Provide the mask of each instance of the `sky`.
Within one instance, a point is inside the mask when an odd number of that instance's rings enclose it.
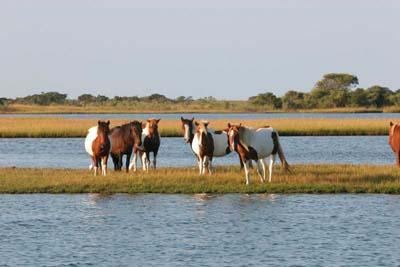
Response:
[[[158,92],[172,98],[180,95],[198,97],[213,96],[219,99],[246,99],[250,96],[265,92],[272,92],[280,96],[289,90],[309,91],[324,73],[335,72],[351,73],[358,76],[361,88],[377,84],[396,90],[400,88],[400,1],[342,1],[285,0],[275,1],[240,1],[236,0],[212,1],[173,0],[169,1],[129,1],[125,0],[103,1],[76,0],[64,1],[42,0],[26,1],[0,0],[0,97],[17,97],[48,91],[67,93],[72,99],[84,93],[112,96],[143,96]]]

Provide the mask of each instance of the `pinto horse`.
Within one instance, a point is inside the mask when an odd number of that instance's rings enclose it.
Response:
[[[107,164],[108,158],[111,148],[111,143],[109,137],[110,130],[109,126],[111,121],[104,122],[99,120],[98,125],[93,127],[89,129],[85,141],[85,148],[87,152],[91,157],[92,163],[89,168],[90,170],[94,167],[94,175],[97,176],[98,167],[102,167],[102,175],[105,176],[107,172]]]
[[[237,152],[244,164],[246,179],[246,184],[248,185],[250,181],[249,168],[249,161],[252,160],[256,161],[257,165],[257,171],[261,181],[264,182],[266,178],[266,167],[268,164],[265,158],[270,157],[269,168],[269,182],[271,182],[272,174],[272,170],[275,160],[276,154],[278,154],[283,167],[286,171],[290,171],[289,167],[280,144],[278,134],[272,127],[255,129],[239,125],[232,125],[228,122],[228,129],[227,129],[229,140],[230,149]]]
[[[143,130],[142,135],[142,147],[134,147],[134,154],[132,162],[130,164],[129,169],[136,171],[137,159],[137,154],[139,153],[141,159],[143,170],[148,172],[150,165],[150,153],[153,152],[153,166],[156,170],[156,159],[160,145],[160,136],[158,130],[158,124],[161,119],[148,119]]]
[[[396,156],[396,163],[400,168],[400,124],[398,123],[394,124],[393,122],[390,122],[389,139],[389,144],[391,147]]]
[[[126,155],[126,172],[128,172],[130,160],[132,153],[134,147],[142,146],[142,139],[141,141],[142,131],[142,123],[135,120],[135,121],[115,127],[111,131],[110,138],[113,145],[110,155],[111,155],[114,164],[114,168],[117,172],[121,170],[123,165],[122,161],[123,155]]]
[[[195,154],[197,158],[199,169],[199,174],[204,176],[206,167],[211,175],[212,173],[212,161],[215,148],[213,139],[212,135],[208,131],[207,127],[209,123],[204,121],[199,123],[195,122],[197,128],[193,138],[192,145],[192,149]]]
[[[213,140],[214,146],[213,157],[222,157],[227,155],[232,152],[229,147],[228,140],[227,131],[215,131],[212,129],[207,127],[207,131],[211,134]],[[191,119],[186,119],[181,116],[181,125],[184,141],[189,144],[192,149],[192,144],[196,130],[196,127],[194,123],[194,117]],[[241,168],[243,168],[243,163],[239,157]]]

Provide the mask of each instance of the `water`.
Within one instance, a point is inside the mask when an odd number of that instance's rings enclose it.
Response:
[[[1,266],[230,266],[398,266],[400,262],[400,197],[387,195],[224,195],[219,196],[179,195],[117,195],[106,197],[91,194],[71,195],[39,195],[0,195],[0,252]]]
[[[400,113],[237,113],[214,113],[210,114],[206,113],[198,113],[194,114],[188,113],[183,114],[179,113],[163,114],[156,114],[158,113],[150,114],[142,113],[140,114],[0,114],[0,118],[3,117],[57,117],[75,119],[133,119],[144,120],[148,118],[174,119],[178,119],[182,116],[186,118],[194,117],[198,119],[206,119],[210,120],[217,119],[235,119],[239,120],[260,119],[283,118],[291,118],[295,119],[306,118],[325,118],[342,119],[346,118],[351,119],[400,119]]]
[[[394,164],[394,156],[388,144],[387,137],[383,136],[337,136],[315,137],[303,137],[281,137],[282,146],[289,163],[304,163],[308,164],[325,163],[377,164]],[[87,168],[90,163],[89,157],[84,148],[84,138],[62,138],[58,139],[50,138],[0,138],[0,167],[8,166],[27,167],[77,168]],[[195,158],[188,145],[184,143],[183,138],[162,138],[157,163],[159,167],[172,167],[195,166]],[[235,152],[225,157],[213,159],[214,165],[238,164],[239,160]],[[112,165],[111,158],[108,166]]]

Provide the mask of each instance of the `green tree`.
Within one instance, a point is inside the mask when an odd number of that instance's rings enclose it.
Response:
[[[359,107],[366,107],[370,106],[370,104],[366,90],[362,88],[358,88],[352,92],[351,93],[350,98],[350,102],[352,106]]]
[[[375,85],[370,87],[366,90],[367,92],[367,96],[370,103],[372,105],[379,108],[380,107],[387,106],[391,104],[390,101],[390,96],[394,94],[393,93],[389,88],[380,86],[379,85]]]
[[[282,98],[282,105],[284,109],[301,109],[305,108],[305,93],[304,93],[291,90],[287,92],[286,92],[284,96]]]
[[[329,73],[324,75],[322,79],[317,82],[311,92],[311,97],[314,106],[326,108],[331,107],[343,107],[347,105],[349,101],[350,90],[358,84],[358,80],[357,76],[351,74],[341,73]]]
[[[255,96],[253,96],[248,99],[252,104],[260,106],[268,106],[276,109],[282,107],[282,100],[274,95],[274,94],[270,92],[265,92],[267,93],[261,93]]]

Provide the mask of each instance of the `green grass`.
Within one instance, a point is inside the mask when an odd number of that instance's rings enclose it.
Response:
[[[210,193],[214,194],[237,193],[279,193],[283,194],[298,193],[314,193],[318,194],[325,193],[377,193],[400,194],[400,169],[394,166],[348,165],[295,165],[291,174],[283,172],[278,166],[274,169],[273,182],[261,184],[254,170],[252,172],[251,186],[244,185],[244,173],[239,171],[238,167],[218,167],[216,173],[211,176],[198,176],[196,168],[163,168],[145,173],[139,171],[135,173],[117,173],[110,171],[108,176],[104,177],[100,176],[94,177],[92,173],[87,170],[57,169],[38,169],[0,168],[0,193],[102,193],[106,194],[121,193],[152,193],[185,194]]]

